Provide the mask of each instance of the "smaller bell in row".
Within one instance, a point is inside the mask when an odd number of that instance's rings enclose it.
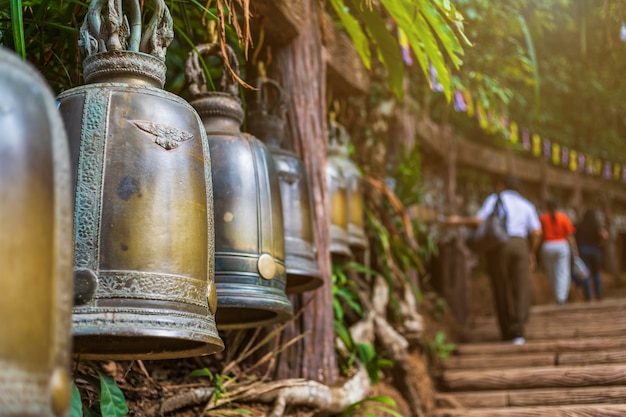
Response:
[[[237,84],[224,64],[221,80],[221,91],[211,92],[207,91],[205,75],[198,56],[215,56],[225,62],[227,58],[233,72],[238,73],[238,60],[231,47],[226,47],[227,57],[223,56],[219,43],[197,45],[196,51],[190,53],[186,65],[186,74],[191,97],[190,103],[199,113],[208,137],[212,162],[213,192],[215,204],[215,282],[217,290],[218,311],[216,318],[218,329],[241,329],[287,321],[293,314],[293,308],[285,293],[285,271],[284,238],[281,199],[276,166],[268,149],[260,140],[239,130],[245,116],[238,93]]]
[[[275,80],[259,77],[257,81],[256,99],[251,103],[252,109],[248,111],[246,123],[247,130],[266,144],[277,167],[282,204],[285,247],[285,259],[287,278],[286,293],[299,293],[320,287],[323,283],[317,260],[314,231],[312,197],[307,173],[303,164],[296,154],[282,147],[285,133],[285,92]]]
[[[362,177],[359,167],[349,158],[348,149],[350,138],[346,128],[336,121],[332,113],[329,122],[329,140],[327,154],[327,164],[326,173],[330,199],[331,221],[331,253],[343,258],[351,258],[354,251],[362,250],[368,247],[368,244],[364,228],[364,215],[362,181]]]

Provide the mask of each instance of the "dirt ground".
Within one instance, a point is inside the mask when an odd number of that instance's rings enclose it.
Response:
[[[202,358],[171,361],[148,361],[141,365],[137,362],[122,361],[116,362],[82,362],[78,368],[79,373],[91,373],[95,368],[113,377],[124,393],[129,407],[129,416],[149,416],[148,409],[164,397],[200,386],[212,386],[200,378],[189,378],[189,372],[207,365]],[[444,332],[446,343],[458,342],[459,326],[437,294],[424,288],[425,298],[420,307],[425,324],[424,343],[411,349],[409,360],[411,371],[410,380],[420,394],[421,410],[423,417],[429,417],[434,408],[435,389],[430,376],[437,370],[442,358],[430,352],[428,344],[436,338],[438,332]],[[471,280],[471,316],[491,315],[493,311],[493,304],[487,276],[478,269],[474,269]],[[370,397],[381,396],[393,399],[397,405],[396,411],[406,417],[411,417],[411,409],[394,384],[390,376],[386,376],[371,390]],[[533,305],[554,303],[552,291],[542,270],[539,269],[532,274],[532,287]],[[260,417],[266,415],[271,408],[265,404],[242,403],[233,405],[231,411],[209,414],[215,416],[245,416]],[[626,297],[626,273],[617,279],[604,271],[603,276],[604,294],[607,298]],[[203,405],[184,409],[167,415],[173,417],[189,417],[202,416]],[[286,417],[312,417],[317,415],[312,410],[301,407],[292,407],[287,409]],[[87,383],[79,381],[78,385],[81,390],[82,397],[97,401],[95,390]],[[571,286],[569,301],[585,301],[582,289]],[[390,414],[371,408],[371,414],[380,417],[390,417]],[[356,417],[365,414],[352,414]]]

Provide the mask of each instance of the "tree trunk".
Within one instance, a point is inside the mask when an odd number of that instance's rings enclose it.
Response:
[[[338,369],[335,357],[329,245],[330,240],[328,202],[325,174],[327,140],[326,105],[326,67],[324,59],[319,17],[321,12],[318,1],[312,0],[303,0],[305,20],[299,34],[290,44],[273,51],[273,64],[269,69],[269,75],[282,85],[288,95],[286,141],[302,159],[307,169],[315,205],[315,240],[318,253],[318,261],[325,283],[320,289],[291,297],[296,311],[306,304],[306,310],[283,334],[284,342],[305,332],[310,333],[281,356],[277,378],[306,378],[332,384],[338,379]]]

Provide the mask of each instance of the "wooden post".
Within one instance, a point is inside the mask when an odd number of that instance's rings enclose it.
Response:
[[[338,377],[333,320],[331,270],[329,246],[330,240],[328,202],[325,174],[327,139],[326,106],[326,68],[323,56],[319,17],[321,11],[316,0],[302,0],[303,11],[299,34],[289,44],[274,50],[274,62],[269,69],[269,75],[276,80],[285,88],[288,98],[288,126],[286,135],[294,150],[301,156],[309,174],[315,206],[315,240],[318,251],[318,261],[325,283],[320,289],[292,297],[296,310],[306,304],[306,310],[292,326],[285,330],[283,343],[308,331],[308,335],[281,356],[278,373],[279,378],[303,377],[330,384],[336,383]]]

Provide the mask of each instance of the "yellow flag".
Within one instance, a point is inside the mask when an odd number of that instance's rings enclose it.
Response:
[[[559,165],[560,163],[560,145],[556,143],[553,143],[552,146],[552,161],[554,165]]]
[[[463,90],[463,94],[467,108],[467,113],[469,117],[473,117],[475,112],[474,107],[474,103],[473,99],[469,90]]]
[[[516,122],[512,121],[509,126],[510,130],[510,139],[512,143],[518,143],[519,141],[519,133],[518,126]]]
[[[534,156],[540,156],[541,154],[541,138],[538,133],[533,133],[531,138],[532,144],[532,152]]]
[[[479,125],[482,129],[486,129],[489,127],[489,123],[487,119],[486,113],[483,104],[479,100],[476,104],[476,115],[478,119],[479,123]]]
[[[569,169],[572,171],[576,171],[578,168],[578,164],[577,151],[573,150],[570,150],[569,157]]]

